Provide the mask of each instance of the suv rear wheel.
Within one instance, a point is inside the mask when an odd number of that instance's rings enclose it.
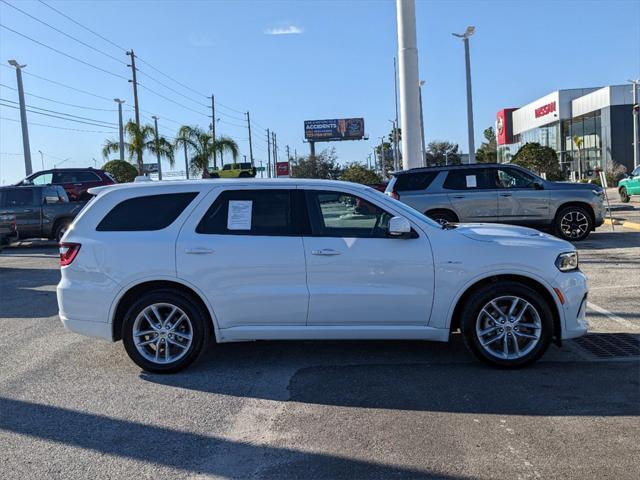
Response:
[[[483,287],[471,294],[462,310],[461,317],[461,328],[465,344],[479,359],[491,365],[506,368],[519,368],[533,363],[543,355],[550,343],[553,329],[553,317],[551,308],[545,299],[533,289],[521,283],[501,281]]]
[[[122,333],[123,344],[130,358],[145,371],[159,373],[171,373],[179,371],[187,367],[198,357],[202,350],[209,332],[207,316],[193,300],[185,295],[168,290],[159,290],[146,293],[130,307],[124,318]]]
[[[68,220],[63,220],[59,221],[54,230],[54,235],[55,241],[59,243],[71,224],[71,220],[67,219]]]
[[[447,210],[433,210],[425,212],[425,215],[437,222],[441,224],[452,223],[458,222],[459,220],[455,213],[451,211]]]
[[[593,229],[593,222],[591,214],[586,208],[579,206],[569,206],[561,209],[557,214],[555,220],[554,227],[556,235],[565,240],[570,241],[580,241],[585,239]]]

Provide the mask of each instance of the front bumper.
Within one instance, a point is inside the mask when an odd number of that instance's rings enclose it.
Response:
[[[572,272],[560,272],[554,282],[555,288],[559,289],[564,298],[564,302],[561,306],[563,317],[561,338],[564,340],[579,337],[587,333],[588,325],[586,318],[586,312],[588,288],[587,277],[580,271],[574,271]]]

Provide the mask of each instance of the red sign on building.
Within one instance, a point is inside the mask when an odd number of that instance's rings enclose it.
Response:
[[[290,171],[289,162],[277,162],[276,167],[277,178],[278,177],[289,177],[290,175]]]
[[[550,103],[536,109],[535,110],[535,118],[538,118],[544,116],[548,114],[556,111],[556,102],[554,101]]]
[[[511,108],[507,109],[504,109],[497,112],[496,119],[497,141],[498,145],[502,145],[509,144],[513,143],[512,132],[512,112],[517,109]]]

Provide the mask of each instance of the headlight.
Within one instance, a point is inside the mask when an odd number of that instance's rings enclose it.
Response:
[[[576,251],[559,254],[555,262],[556,267],[561,271],[565,272],[574,270],[578,269],[578,263],[579,265],[578,257],[578,253]]]

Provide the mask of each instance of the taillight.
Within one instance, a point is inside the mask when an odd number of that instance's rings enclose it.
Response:
[[[73,262],[77,255],[80,249],[81,244],[75,243],[59,243],[60,262],[60,266],[68,266]]]

